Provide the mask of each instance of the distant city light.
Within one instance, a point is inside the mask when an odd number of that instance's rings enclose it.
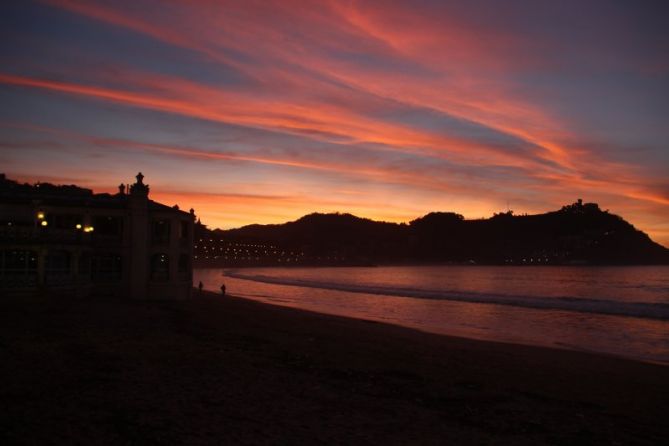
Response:
[[[49,223],[45,220],[44,219],[41,223],[41,227],[42,226],[46,227],[48,224]]]
[[[39,212],[37,213],[37,217],[39,220],[43,220],[45,217],[45,216],[44,212]]]

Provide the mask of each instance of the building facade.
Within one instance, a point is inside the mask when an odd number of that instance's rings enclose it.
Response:
[[[95,194],[90,190],[72,186],[56,186],[49,184],[22,185],[0,175],[0,294],[37,295],[101,295],[135,299],[178,299],[190,297],[192,290],[192,276],[194,211],[184,212],[149,199],[149,186],[143,183],[143,176],[140,172],[131,186],[120,185],[118,194]]]

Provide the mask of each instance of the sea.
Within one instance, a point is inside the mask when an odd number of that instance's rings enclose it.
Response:
[[[220,284],[225,284],[229,294],[271,304],[297,308],[322,313],[393,324],[434,333],[499,342],[543,346],[598,353],[669,365],[669,266],[609,267],[579,266],[543,266],[525,267],[499,266],[448,266],[317,267],[214,269],[195,269],[194,283],[203,282],[205,289],[220,292]]]

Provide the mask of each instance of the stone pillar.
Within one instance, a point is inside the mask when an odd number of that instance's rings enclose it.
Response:
[[[71,252],[71,265],[70,274],[72,275],[74,280],[78,281],[79,277],[79,263],[80,261],[81,253],[80,249],[76,249],[72,251]]]
[[[70,259],[71,263],[70,274],[70,278],[71,282],[74,286],[74,294],[78,297],[88,296],[89,291],[80,274],[80,263],[82,255],[81,249],[75,249],[70,252]]]
[[[46,285],[46,280],[45,276],[46,268],[46,258],[48,253],[48,249],[44,247],[40,246],[37,252],[37,287],[42,290]]]
[[[188,235],[187,240],[188,240],[187,249],[188,260],[189,276],[190,279],[187,293],[187,297],[192,297],[193,275],[193,269],[194,257],[193,259],[194,243],[195,219],[195,215],[194,210],[191,210],[191,217],[189,221],[188,231]]]
[[[129,228],[130,245],[127,251],[128,259],[126,259],[129,269],[129,288],[128,293],[131,298],[136,299],[148,299],[149,262],[149,228],[148,199],[149,187],[142,182],[143,178],[140,172],[137,176],[137,182],[130,187],[130,193],[128,199],[128,208],[130,220]]]
[[[169,270],[169,281],[172,283],[176,283],[180,282],[178,275],[179,247],[180,239],[179,241],[180,219],[170,219],[170,227],[168,255],[170,259]]]

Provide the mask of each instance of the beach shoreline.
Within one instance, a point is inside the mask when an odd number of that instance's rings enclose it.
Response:
[[[148,301],[61,299],[2,300],[1,347],[5,359],[0,367],[3,399],[9,403],[2,411],[0,434],[12,444],[90,442],[101,444],[156,443],[220,444],[339,443],[434,444],[448,442],[468,444],[656,444],[669,435],[664,418],[669,408],[669,370],[667,366],[577,351],[483,341],[433,334],[393,325],[317,313],[206,292],[187,301]]]

